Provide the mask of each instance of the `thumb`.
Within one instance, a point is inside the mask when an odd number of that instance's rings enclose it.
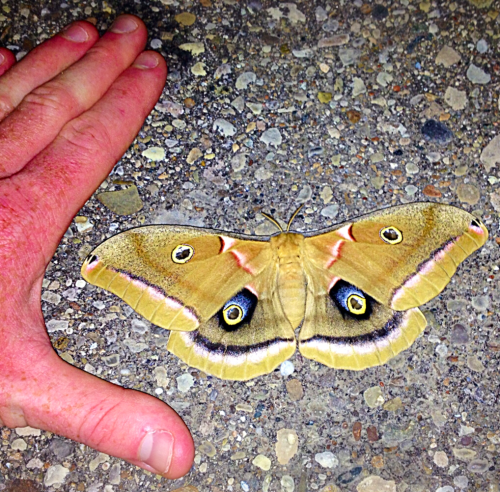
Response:
[[[97,378],[64,362],[51,348],[43,359],[28,367],[19,368],[15,377],[10,378],[11,382],[7,408],[19,410],[1,415],[4,424],[13,427],[28,425],[55,433],[85,444],[101,452],[120,458],[145,469],[172,479],[179,478],[188,472],[193,462],[194,446],[189,430],[174,410],[156,398],[138,391],[125,389]]]

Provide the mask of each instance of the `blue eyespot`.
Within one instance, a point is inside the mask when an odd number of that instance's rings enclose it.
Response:
[[[332,288],[330,291],[330,296],[342,313],[346,315],[353,315],[358,318],[367,318],[371,313],[371,305],[373,300],[356,287],[344,281],[338,281]]]
[[[219,313],[219,320],[221,327],[227,331],[233,331],[239,328],[243,324],[250,322],[258,300],[256,296],[247,289],[244,289],[227,301]]]

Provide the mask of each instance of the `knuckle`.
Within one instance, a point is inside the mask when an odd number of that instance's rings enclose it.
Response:
[[[88,158],[94,159],[96,153],[102,153],[111,148],[112,140],[108,130],[105,125],[101,121],[82,115],[81,117],[68,123],[61,131],[60,137],[64,139],[74,152],[84,155]]]
[[[0,94],[0,121],[4,118],[14,110],[15,108],[12,101],[9,97],[4,94]]]
[[[68,86],[55,80],[47,83],[33,90],[30,94],[26,95],[21,105],[23,109],[26,109],[52,113],[60,117],[62,112],[69,112],[77,104],[77,100]]]

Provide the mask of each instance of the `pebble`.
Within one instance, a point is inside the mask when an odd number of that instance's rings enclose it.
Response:
[[[214,79],[218,80],[219,79],[225,75],[227,75],[231,74],[232,70],[231,65],[227,64],[221,64],[216,70],[214,73]]]
[[[64,482],[66,477],[71,471],[58,463],[57,465],[49,466],[45,474],[44,481],[44,486],[49,487],[53,486],[58,489],[60,485]]]
[[[384,410],[395,412],[396,411],[403,408],[403,406],[402,401],[400,397],[395,397],[395,398],[388,401],[383,405]]]
[[[19,451],[25,451],[27,448],[27,443],[21,438],[19,438],[12,441],[10,445],[12,449]]]
[[[489,309],[490,305],[490,297],[488,296],[476,296],[472,298],[472,305],[476,310],[481,311],[486,311]]]
[[[267,146],[271,145],[275,147],[276,149],[282,142],[282,137],[280,131],[276,128],[270,128],[263,132],[263,133],[260,138],[260,141],[264,142]]]
[[[205,76],[207,73],[204,67],[205,67],[205,63],[201,62],[198,62],[191,67],[191,72],[196,76]]]
[[[194,149],[191,149],[186,159],[186,162],[189,164],[193,164],[197,160],[202,157],[203,154],[201,150],[197,148],[192,148]]]
[[[467,469],[471,472],[481,474],[488,470],[490,466],[489,462],[485,460],[478,459],[472,461],[468,464]]]
[[[320,196],[324,204],[327,204],[331,201],[333,197],[333,191],[331,187],[329,186],[325,186],[322,190],[320,194]]]
[[[454,488],[448,485],[444,486],[437,489],[436,488],[436,492],[454,492]]]
[[[477,84],[483,85],[489,83],[491,80],[491,76],[486,72],[479,67],[473,64],[471,64],[468,69],[466,73],[467,77],[472,83]]]
[[[460,476],[456,476],[453,481],[454,485],[458,487],[460,489],[465,489],[468,487],[469,483],[468,479],[467,477],[463,475],[458,475]]]
[[[328,15],[326,11],[323,7],[319,6],[317,6],[315,10],[315,15],[317,23],[318,22],[322,22],[328,19]]]
[[[58,460],[63,460],[67,458],[73,454],[75,446],[73,442],[67,441],[62,439],[54,438],[50,443],[49,450],[56,456]]]
[[[270,470],[271,464],[271,460],[263,454],[259,454],[253,459],[252,464],[265,471],[266,471]]]
[[[294,366],[292,362],[288,360],[282,363],[280,367],[280,372],[283,377],[286,377],[291,375],[294,371]]]
[[[460,110],[464,109],[467,105],[468,101],[467,99],[467,95],[465,91],[458,90],[450,86],[449,86],[445,93],[444,99],[447,104],[454,110]]]
[[[193,376],[189,373],[186,373],[176,378],[177,384],[177,388],[180,392],[185,393],[189,391],[193,386],[194,384],[194,380]]]
[[[339,21],[335,19],[331,18],[330,17],[322,26],[322,30],[326,32],[333,32],[337,31],[340,25]]]
[[[309,184],[305,184],[301,189],[296,199],[297,204],[298,203],[304,203],[310,200],[312,197],[313,190]]]
[[[448,354],[448,349],[446,345],[444,344],[438,344],[435,349],[436,354],[443,358],[447,356]]]
[[[474,355],[469,355],[467,358],[467,365],[472,371],[480,373],[484,371],[485,368],[481,361]]]
[[[378,476],[374,475],[370,475],[359,483],[356,488],[356,492],[397,492],[396,483],[392,480],[385,480]]]
[[[295,487],[294,480],[290,475],[283,475],[280,482],[284,490],[284,492],[294,492]]]
[[[180,45],[179,44],[179,48],[185,51],[189,51],[193,56],[204,53],[205,51],[205,47],[203,43],[199,42],[193,42],[191,43],[184,43]]]
[[[434,456],[433,460],[437,467],[443,468],[447,467],[449,463],[449,461],[448,457],[445,452],[441,451],[437,451],[434,455]]]
[[[338,215],[339,209],[339,205],[336,203],[329,205],[321,210],[320,215],[321,215],[330,219],[334,219]]]
[[[387,72],[383,72],[378,73],[376,80],[378,85],[382,86],[383,87],[387,87],[393,80],[393,75]]]
[[[298,436],[295,430],[291,429],[282,429],[277,432],[277,443],[276,441],[275,449],[278,461],[281,465],[286,465],[298,451]]]
[[[315,454],[315,461],[325,468],[334,468],[338,466],[339,464],[339,460],[332,452],[328,451],[327,452],[319,453]]]
[[[353,425],[352,431],[355,441],[359,441],[361,438],[362,425],[361,422],[355,422]]]
[[[460,324],[455,324],[451,332],[450,341],[452,345],[462,345],[470,343],[468,332],[464,326]]]
[[[344,45],[348,43],[350,39],[350,36],[346,34],[342,34],[326,38],[323,38],[318,41],[318,48],[324,48]]]
[[[292,401],[297,401],[303,398],[304,394],[304,392],[302,384],[299,380],[295,379],[290,379],[292,380],[287,381],[286,385],[287,391],[289,396]]]
[[[224,135],[226,137],[230,137],[236,134],[236,128],[233,124],[226,120],[221,118],[219,118],[214,121],[213,126],[213,131],[218,131]]]
[[[446,68],[448,68],[455,64],[459,62],[462,56],[450,46],[444,46],[440,51],[437,56],[435,60],[436,64],[442,64]]]
[[[121,190],[98,193],[97,199],[107,208],[114,213],[123,216],[131,215],[141,210],[144,206],[142,200],[139,195],[137,187],[134,185],[130,185],[126,188]]]
[[[361,114],[359,111],[355,110],[348,110],[346,113],[347,116],[349,120],[352,124],[355,124],[359,122],[361,118]]]
[[[255,83],[255,82],[257,78],[256,74],[253,72],[244,72],[237,78],[236,83],[235,85],[238,90],[243,90],[247,89],[249,85]]]
[[[483,54],[487,52],[489,47],[489,46],[486,40],[485,39],[481,39],[477,42],[476,46],[476,50],[477,49],[479,53]]]
[[[441,122],[437,121],[433,119],[428,119],[424,124],[421,129],[422,133],[427,140],[434,142],[440,145],[445,146],[452,141],[453,137],[453,133]]]
[[[215,446],[212,443],[208,441],[204,441],[199,445],[197,446],[197,450],[201,453],[211,458],[215,456],[217,453]]]
[[[463,202],[467,203],[470,205],[474,205],[478,203],[480,199],[480,192],[478,188],[474,185],[470,183],[462,183],[457,186],[457,190],[456,190],[458,198]]]
[[[364,82],[361,78],[357,77],[353,77],[353,86],[352,97],[355,97],[361,94],[363,94],[367,92],[367,90],[366,86]]]
[[[368,426],[366,430],[367,434],[368,441],[371,442],[375,442],[379,440],[379,437],[377,429],[375,426]]]
[[[477,453],[477,452],[471,449],[463,448],[453,448],[453,453],[456,458],[460,460],[467,461],[473,460]]]
[[[384,404],[385,400],[380,386],[374,386],[367,389],[363,392],[363,396],[366,403],[370,408],[375,408],[380,406]]]
[[[420,171],[419,167],[414,163],[413,162],[409,162],[405,167],[406,172],[411,175],[416,174]]]
[[[318,99],[321,103],[328,104],[332,99],[332,93],[328,92],[323,92],[319,91],[317,95]]]
[[[375,4],[372,9],[371,13],[373,18],[376,20],[381,20],[385,19],[388,15],[389,13],[388,9],[385,5],[379,4]]]
[[[346,66],[351,65],[357,62],[361,55],[361,51],[357,49],[349,48],[340,48],[339,53],[339,57],[343,65]]]
[[[155,147],[149,147],[140,154],[147,158],[153,161],[157,161],[164,160],[165,158],[165,151],[162,147],[158,147],[154,146]]]
[[[196,16],[193,14],[188,12],[184,12],[175,16],[175,20],[180,24],[184,26],[189,26],[193,25],[196,20]]]
[[[481,162],[484,164],[486,171],[490,171],[496,164],[500,163],[500,135],[498,135],[493,138],[483,150],[480,157]]]

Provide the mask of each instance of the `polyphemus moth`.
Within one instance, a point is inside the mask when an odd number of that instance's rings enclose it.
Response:
[[[295,331],[299,326],[298,347],[302,355],[333,368],[357,370],[382,364],[410,346],[426,326],[426,320],[418,307],[435,297],[445,288],[460,263],[486,242],[489,233],[481,221],[463,210],[450,206],[433,203],[415,203],[381,210],[317,232],[304,234],[289,231],[291,220],[286,230],[269,237],[241,235],[208,229],[170,225],[154,225],[135,228],[111,237],[96,248],[87,258],[82,267],[82,275],[86,280],[119,296],[136,311],[153,323],[171,331],[167,349],[191,366],[223,379],[247,380],[272,371],[296,351]]]

